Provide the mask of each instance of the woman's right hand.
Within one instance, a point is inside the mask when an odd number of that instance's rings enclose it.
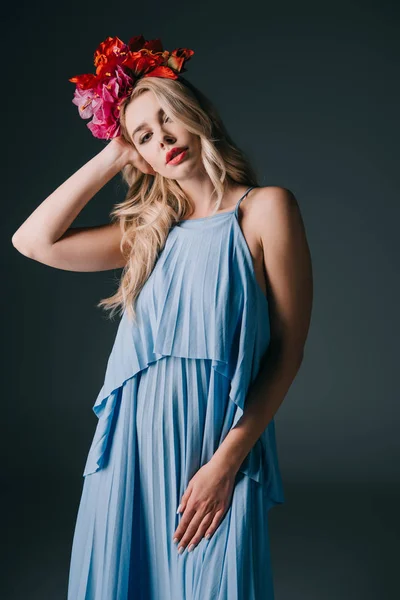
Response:
[[[142,172],[148,174],[155,175],[156,173],[152,167],[139,153],[133,145],[129,143],[121,136],[117,136],[110,141],[108,145],[111,148],[115,149],[116,155],[117,157],[122,159],[125,164],[131,164]]]

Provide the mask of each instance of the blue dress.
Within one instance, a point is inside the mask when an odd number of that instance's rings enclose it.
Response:
[[[237,208],[252,186],[239,200],[234,210],[209,217],[184,220],[172,227],[152,272],[137,298],[137,323],[133,325],[123,313],[107,365],[104,382],[93,408],[98,420],[84,471],[83,487],[73,539],[67,600],[272,600],[274,595],[269,546],[268,509],[285,501],[277,454],[274,420],[270,422],[242,464],[236,478],[230,506],[210,540],[202,539],[193,551],[179,554],[172,538],[182,516],[175,512],[191,477],[208,461],[243,413],[248,387],[256,376],[270,339],[268,302],[256,279],[251,254],[239,224]]]

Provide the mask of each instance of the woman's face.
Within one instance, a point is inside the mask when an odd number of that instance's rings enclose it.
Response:
[[[151,166],[156,172],[167,178],[179,180],[187,178],[191,172],[201,164],[201,151],[200,138],[196,135],[189,132],[181,125],[173,121],[169,116],[165,114],[154,94],[148,90],[130,102],[126,109],[125,116],[126,127],[132,142],[139,153]],[[177,164],[168,164],[167,159],[167,154],[171,149],[184,147],[188,148],[184,158]]]

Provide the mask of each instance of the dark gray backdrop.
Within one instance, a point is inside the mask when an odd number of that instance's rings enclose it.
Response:
[[[82,472],[96,424],[92,406],[100,388],[119,319],[110,322],[95,302],[113,292],[120,272],[74,273],[53,269],[22,256],[11,245],[12,234],[42,200],[103,147],[104,142],[94,139],[72,103],[74,86],[67,78],[93,70],[92,54],[104,37],[117,35],[125,41],[141,32],[148,40],[159,36],[168,50],[181,46],[196,50],[185,76],[214,100],[231,135],[252,159],[263,185],[281,185],[293,191],[301,207],[313,259],[315,295],[311,327],[301,370],[276,417],[279,454],[287,502],[270,513],[271,543],[277,600],[393,599],[398,593],[399,419],[398,366],[399,305],[398,250],[399,199],[397,171],[399,160],[399,7],[393,2],[247,2],[243,4],[201,1],[197,5],[145,2],[45,4],[9,5],[3,14],[2,109],[3,184],[2,204],[3,310],[2,460],[3,540],[3,599],[65,599],[72,536],[83,479]],[[92,225],[106,222],[112,206],[123,197],[124,189],[119,174],[85,208],[74,225]]]

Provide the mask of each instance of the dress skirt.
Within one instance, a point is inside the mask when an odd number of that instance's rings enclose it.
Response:
[[[236,406],[229,398],[229,379],[213,368],[211,359],[198,359],[173,356],[164,356],[125,381],[118,391],[102,469],[85,476],[73,539],[67,600],[274,600],[268,528],[268,502],[266,482],[259,482],[238,471],[230,505],[214,534],[208,541],[203,537],[193,551],[179,554],[172,538],[182,516],[175,512],[190,480],[200,467],[211,459],[230,423]]]

